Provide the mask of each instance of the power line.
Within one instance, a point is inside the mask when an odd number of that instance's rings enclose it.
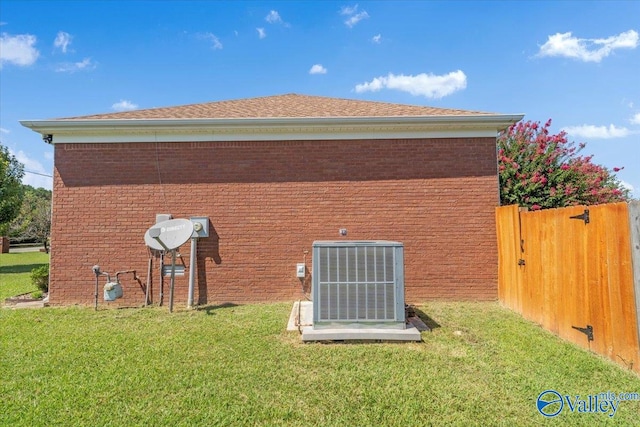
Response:
[[[26,170],[24,170],[24,172],[29,173],[36,175],[42,176],[50,178],[52,178],[52,175],[45,174],[37,172]]]

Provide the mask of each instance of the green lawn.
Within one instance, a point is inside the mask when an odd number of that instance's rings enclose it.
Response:
[[[38,291],[37,287],[31,283],[30,276],[31,269],[33,269],[49,263],[49,254],[38,252],[26,252],[24,253],[10,253],[0,254],[0,304],[1,306],[6,298],[18,295]]]
[[[419,308],[440,326],[423,334],[423,343],[302,344],[298,333],[285,331],[291,304],[280,304],[209,307],[194,311],[178,310],[171,314],[164,308],[129,309],[51,308],[32,310],[0,309],[0,425],[272,425],[399,426],[448,425],[638,425],[639,401],[621,402],[614,418],[594,413],[582,414],[566,409],[554,419],[544,419],[536,410],[535,401],[542,391],[553,388],[563,394],[584,396],[601,392],[640,392],[640,378],[601,358],[562,341],[495,303],[429,302]],[[9,274],[0,272],[0,289]]]

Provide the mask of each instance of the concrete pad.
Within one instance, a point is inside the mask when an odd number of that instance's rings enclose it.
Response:
[[[44,301],[40,300],[38,301],[32,301],[18,302],[11,306],[7,306],[15,309],[34,308],[43,308],[45,305]]]
[[[413,323],[409,323],[406,329],[362,328],[333,328],[313,329],[313,305],[312,301],[297,301],[293,305],[288,322],[287,331],[302,331],[302,342],[319,341],[369,340],[396,341],[422,341],[420,331],[421,327],[416,327]]]
[[[287,327],[287,331],[295,331],[300,329],[298,328],[309,327],[312,325],[313,319],[313,305],[312,301],[296,301],[293,305],[288,322]]]
[[[395,341],[422,341],[421,335],[417,328],[410,324],[405,330],[397,329],[374,329],[344,328],[322,329],[314,329],[310,327],[303,328],[302,333],[302,341],[331,341],[354,340],[372,340]]]

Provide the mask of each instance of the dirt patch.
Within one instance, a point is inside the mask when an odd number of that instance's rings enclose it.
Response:
[[[47,293],[44,293],[41,298],[33,298],[31,293],[21,294],[16,296],[10,297],[5,299],[5,305],[11,306],[16,305],[20,303],[35,302],[43,301],[48,295]]]

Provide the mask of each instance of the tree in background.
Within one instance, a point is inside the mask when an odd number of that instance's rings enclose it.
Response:
[[[24,174],[24,167],[9,151],[4,145],[0,144],[0,236],[6,235],[11,221],[19,214],[22,202],[23,194],[23,187],[21,181]]]
[[[9,234],[13,240],[22,241],[34,241],[43,245],[47,253],[48,251],[48,239],[50,234],[51,222],[51,191],[41,188],[36,189],[28,185],[24,186],[24,195],[19,215],[11,223],[9,229]]]
[[[549,133],[550,120],[542,126],[537,122],[519,122],[511,126],[498,136],[498,159],[501,205],[517,204],[534,210],[579,205],[588,205],[624,201],[630,200],[630,193],[608,168],[591,163],[592,156],[582,156],[578,153],[586,146],[583,142],[576,147],[573,142],[569,142],[564,131],[554,135]],[[622,168],[614,168],[612,172],[618,172]]]

